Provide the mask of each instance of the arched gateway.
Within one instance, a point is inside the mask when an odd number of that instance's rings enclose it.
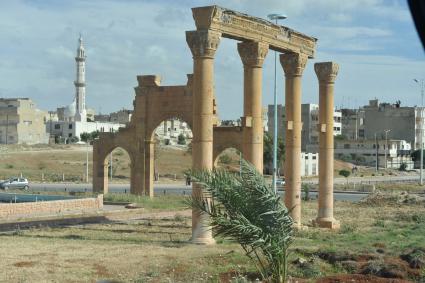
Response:
[[[296,224],[301,225],[301,176],[300,172],[301,152],[301,78],[308,59],[315,57],[316,39],[283,26],[258,18],[216,6],[192,8],[196,30],[186,32],[186,39],[193,56],[193,77],[189,74],[186,86],[160,86],[159,76],[138,76],[138,85],[135,89],[134,112],[130,125],[116,133],[103,133],[94,144],[94,164],[93,185],[94,191],[106,191],[103,160],[110,148],[116,146],[124,147],[131,156],[132,166],[131,193],[153,196],[153,146],[152,133],[157,125],[167,118],[176,117],[188,122],[193,132],[192,151],[193,169],[212,169],[214,158],[224,148],[233,147],[241,150],[244,158],[249,161],[262,173],[263,166],[262,87],[262,65],[269,48],[280,53],[280,61],[285,74],[286,136],[285,140],[286,148],[285,174],[286,182],[285,205],[291,209],[292,216]],[[319,146],[320,150],[319,185],[319,212],[315,222],[320,226],[334,228],[338,226],[338,222],[333,218],[333,200],[332,196],[333,184],[333,85],[339,66],[331,62],[315,63],[315,70],[319,79],[320,97],[319,122],[320,126]],[[216,123],[214,95],[214,56],[222,37],[240,41],[237,48],[244,67],[244,93],[242,127],[217,127]],[[208,220],[194,211],[192,218],[192,242],[205,244],[213,242]],[[194,183],[192,194],[202,194],[202,188]]]

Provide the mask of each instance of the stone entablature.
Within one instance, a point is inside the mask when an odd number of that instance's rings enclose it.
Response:
[[[291,52],[304,54],[311,58],[315,56],[316,43],[317,39],[283,26],[277,25],[269,21],[251,16],[232,10],[217,6],[200,7],[192,8],[193,16],[197,30],[211,30],[221,32],[223,37],[238,40],[243,40],[260,41],[269,45],[272,50],[285,53]]]

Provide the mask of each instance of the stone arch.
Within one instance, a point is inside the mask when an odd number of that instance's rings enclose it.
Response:
[[[213,150],[213,155],[214,167],[216,164],[217,159],[221,152],[229,148],[233,148],[243,153],[242,149],[242,142],[243,138],[242,133],[242,127],[214,127],[213,135],[214,139]]]
[[[137,194],[142,189],[140,185],[141,176],[137,169],[137,157],[139,156],[137,150],[137,145],[131,143],[131,132],[121,131],[117,133],[100,133],[99,139],[94,141],[93,146],[93,191],[99,193],[108,193],[109,189],[109,185],[107,171],[108,162],[106,161],[108,155],[116,148],[121,148],[126,151],[130,158],[130,193]]]
[[[242,152],[238,149],[232,146],[228,146],[230,147],[223,148],[223,150],[222,150],[217,153],[217,156],[215,156],[214,161],[214,168],[217,168],[218,166],[218,164],[220,160],[220,156],[222,156],[222,154],[229,150],[234,150],[238,152],[238,154],[242,155]]]
[[[187,113],[170,112],[166,113],[162,113],[156,117],[155,116],[155,120],[151,122],[147,130],[146,129],[147,134],[146,136],[152,140],[153,140],[154,134],[156,129],[160,126],[162,122],[173,119],[177,119],[188,124],[189,127],[192,131],[192,117],[188,117]]]

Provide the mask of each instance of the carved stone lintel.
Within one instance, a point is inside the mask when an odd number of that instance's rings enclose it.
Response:
[[[260,42],[242,42],[237,44],[238,51],[244,65],[244,66],[257,67],[262,67],[265,58],[268,52],[268,48],[269,48],[268,44]]]
[[[319,63],[315,63],[314,66],[315,71],[318,78],[320,82],[330,83],[334,83],[339,70],[339,65],[333,62],[321,62]]]
[[[306,55],[297,53],[286,53],[280,55],[280,62],[282,66],[285,73],[285,76],[301,76],[306,65],[308,57]]]
[[[195,31],[186,31],[186,40],[191,50],[193,57],[196,58],[202,57],[207,58],[214,58],[215,52],[217,49],[220,42],[221,33],[213,31],[207,30],[199,30]]]

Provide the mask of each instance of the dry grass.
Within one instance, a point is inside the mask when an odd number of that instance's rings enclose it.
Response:
[[[65,173],[65,181],[81,182],[85,174],[86,152],[87,149],[85,145],[58,145],[50,146],[46,145],[32,146],[3,145],[0,149],[0,155],[1,161],[0,168],[0,179],[5,179],[14,176],[20,176],[21,173],[31,181],[42,181],[42,173],[44,173],[44,181],[61,181]],[[191,167],[191,155],[185,150],[167,147],[159,147],[159,156],[156,167],[158,172],[162,175],[172,176],[176,175],[179,179],[183,179],[183,171]],[[113,151],[114,182],[129,182],[130,172],[130,159],[126,151],[120,148],[118,148]],[[89,151],[89,177],[91,180],[92,170],[92,150],[90,146]]]

